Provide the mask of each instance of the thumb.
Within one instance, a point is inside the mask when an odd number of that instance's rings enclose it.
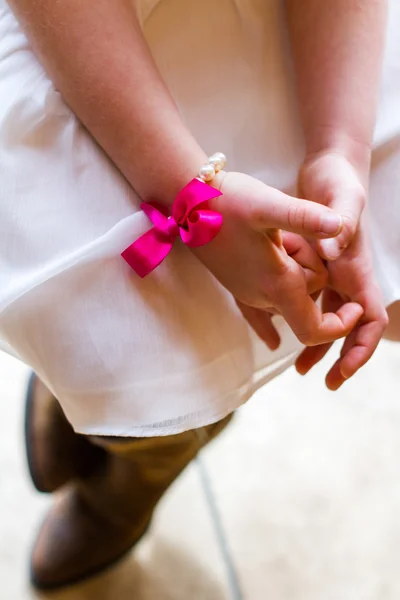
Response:
[[[352,241],[356,233],[365,204],[365,192],[361,185],[360,188],[334,193],[330,202],[330,206],[342,216],[343,225],[339,235],[334,239],[326,239],[318,241],[318,251],[322,258],[329,260],[336,260]]]
[[[269,192],[253,204],[252,219],[256,227],[260,229],[279,229],[309,237],[318,238],[329,238],[337,236],[342,231],[343,223],[342,219],[338,213],[332,209],[314,202],[293,197],[270,187]]]

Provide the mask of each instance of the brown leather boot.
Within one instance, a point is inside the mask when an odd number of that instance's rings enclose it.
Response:
[[[84,436],[76,434],[64,415],[59,403],[48,389],[34,373],[30,378],[26,397],[25,418],[25,442],[27,461],[32,481],[38,491],[49,493],[56,490],[75,477],[87,475],[103,458],[105,453],[102,449],[91,444]]]
[[[165,491],[203,446],[223,429],[231,418],[228,418],[215,425],[173,436],[135,439],[113,438],[90,438],[94,445],[105,451],[103,458],[91,472],[74,480],[56,495],[54,504],[41,527],[32,553],[31,570],[32,583],[42,589],[56,588],[78,582],[109,567],[130,550],[141,538],[149,526],[155,506]]]

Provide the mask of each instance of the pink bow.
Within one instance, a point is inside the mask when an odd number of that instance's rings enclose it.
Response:
[[[216,189],[197,179],[194,179],[179,192],[172,205],[172,213],[170,217],[166,208],[155,203],[141,203],[141,208],[152,222],[154,227],[129,246],[121,255],[124,259],[139,276],[143,278],[156,268],[165,258],[172,249],[175,239],[180,236],[184,244],[191,248],[205,245],[214,239],[222,227],[223,216],[216,211],[210,210],[208,201],[223,194]]]

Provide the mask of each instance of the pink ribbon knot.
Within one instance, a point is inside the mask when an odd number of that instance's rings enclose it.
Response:
[[[192,248],[205,245],[214,239],[221,229],[223,219],[221,214],[210,209],[208,201],[223,194],[218,190],[197,179],[194,179],[179,192],[172,205],[172,215],[169,215],[166,208],[156,203],[142,203],[141,208],[155,226],[131,244],[121,255],[134,271],[143,278],[155,269],[165,258],[172,249],[175,239],[179,236],[185,245]]]

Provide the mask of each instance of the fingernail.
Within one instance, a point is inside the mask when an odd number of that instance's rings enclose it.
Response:
[[[334,214],[329,214],[324,216],[321,223],[321,232],[331,235],[335,235],[339,234],[342,228],[342,219],[340,215]]]
[[[334,239],[330,239],[328,240],[320,240],[320,244],[326,259],[329,260],[333,260],[337,259],[340,255],[340,248],[336,240]]]
[[[346,380],[350,379],[356,372],[356,371],[351,372],[347,372],[347,374],[344,370],[343,372],[343,368],[341,366],[340,372],[343,378]]]
[[[296,367],[296,370],[299,375],[304,376],[308,373],[309,369],[305,368],[307,369]]]

